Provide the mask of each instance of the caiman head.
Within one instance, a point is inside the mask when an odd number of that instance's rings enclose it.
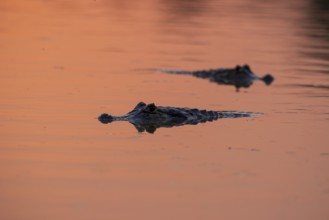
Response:
[[[162,127],[168,127],[177,126],[183,123],[188,117],[182,113],[178,108],[162,107],[157,107],[154,103],[148,104],[143,103],[145,102],[139,102],[134,109],[125,115],[116,117],[105,113],[99,116],[98,119],[101,122],[105,124],[110,123],[114,121],[128,121],[135,126],[138,131],[141,132],[146,131],[150,133],[154,133],[157,128]]]
[[[235,85],[238,90],[241,87],[247,88],[251,86],[254,80],[262,80],[266,85],[270,85],[274,80],[274,78],[271,74],[267,74],[262,77],[257,76],[251,69],[250,66],[245,64],[244,66],[237,65],[234,70],[235,74]]]

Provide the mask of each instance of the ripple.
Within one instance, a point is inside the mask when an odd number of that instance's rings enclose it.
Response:
[[[323,89],[327,90],[329,89],[329,85],[325,85],[313,84],[294,84],[296,85],[292,85],[295,86],[308,88],[312,88]]]

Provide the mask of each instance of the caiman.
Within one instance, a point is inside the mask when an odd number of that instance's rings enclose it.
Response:
[[[274,81],[274,77],[270,74],[267,74],[262,77],[257,76],[251,69],[248,64],[242,66],[238,65],[234,68],[221,68],[217,69],[199,70],[195,71],[173,70],[169,70],[155,69],[159,72],[164,73],[175,74],[186,75],[190,75],[194,76],[198,78],[208,79],[210,82],[214,82],[221,85],[231,85],[235,86],[237,91],[241,88],[247,88],[251,86],[255,80],[259,80],[263,81],[266,85],[270,85]]]
[[[174,126],[193,125],[200,123],[208,122],[224,118],[232,118],[249,117],[256,116],[262,113],[245,112],[227,111],[217,111],[201,110],[194,108],[189,108],[167,107],[157,106],[153,103],[149,104],[145,104],[144,102],[139,102],[134,109],[125,115],[121,116],[113,116],[105,113],[99,116],[98,119],[101,122],[105,124],[110,123],[116,121],[127,121],[134,125],[139,132],[147,131],[149,133],[154,133],[156,129],[161,127],[165,127],[169,128]]]

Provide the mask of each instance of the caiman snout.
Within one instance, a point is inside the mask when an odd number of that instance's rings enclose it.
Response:
[[[113,116],[112,116],[108,114],[104,113],[98,117],[98,119],[101,123],[105,124],[110,123],[113,121]]]
[[[266,74],[265,76],[261,78],[265,83],[266,85],[270,85],[274,80],[274,77],[270,74]]]

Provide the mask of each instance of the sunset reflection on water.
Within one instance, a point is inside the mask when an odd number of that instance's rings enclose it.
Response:
[[[130,1],[99,1],[1,0],[0,5],[0,97],[1,103],[0,120],[0,219],[181,219],[300,219],[328,220],[329,216],[329,176],[327,170],[329,163],[328,69],[329,65],[328,2],[319,0],[287,1],[270,1],[242,0],[228,1],[202,0]],[[226,119],[203,124],[158,129],[154,134],[138,133],[127,121],[104,125],[98,122],[97,117],[104,112],[115,115],[122,115],[130,111],[139,101],[166,106],[199,108],[199,109],[261,112],[265,114],[254,118]],[[232,67],[248,63],[258,76],[269,72],[276,77],[272,86],[266,86],[261,82],[255,82],[251,88],[236,92],[234,87],[216,84],[189,76],[166,75],[149,70],[155,68],[189,70]]]

